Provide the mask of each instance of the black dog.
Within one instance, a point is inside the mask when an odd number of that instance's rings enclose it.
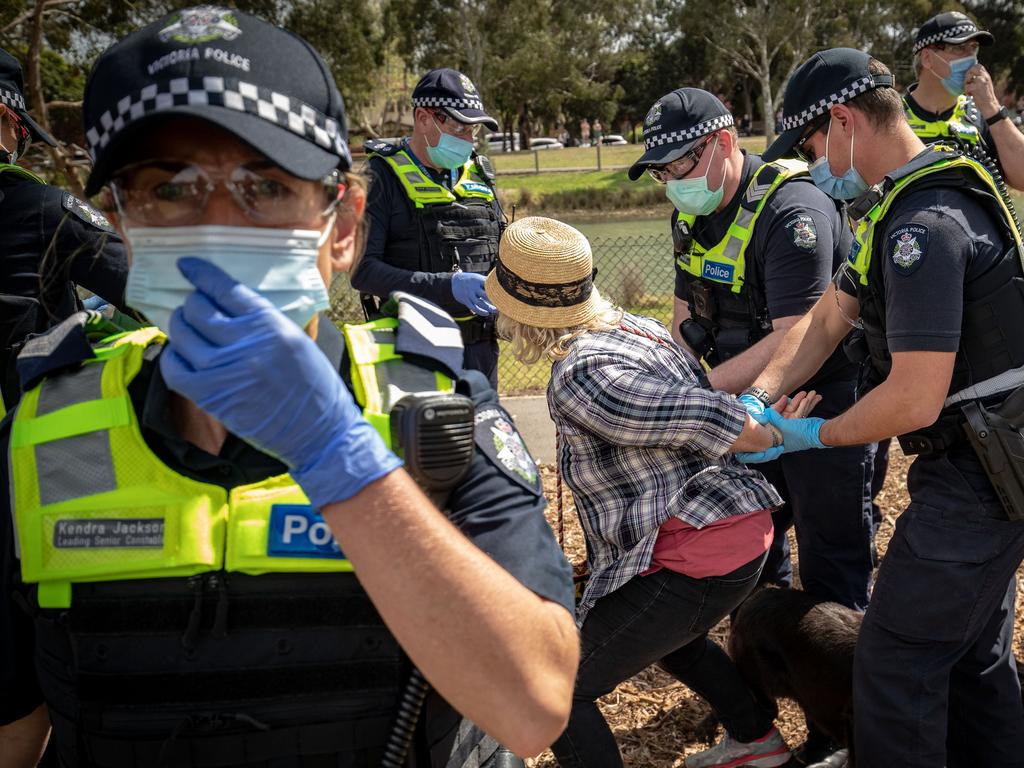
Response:
[[[767,588],[757,591],[741,605],[733,621],[729,644],[730,655],[759,702],[777,714],[776,698],[783,697],[794,699],[801,707],[809,724],[813,723],[836,744],[848,747],[852,740],[852,677],[854,650],[863,615],[836,603],[819,599],[799,590]]]

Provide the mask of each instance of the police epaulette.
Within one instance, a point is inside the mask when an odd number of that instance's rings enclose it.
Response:
[[[40,379],[62,369],[74,366],[84,361],[95,357],[87,332],[87,325],[93,312],[81,311],[72,315],[43,334],[32,336],[26,341],[16,361],[16,369],[23,390],[26,391],[34,386]]]
[[[399,149],[399,145],[378,139],[366,139],[363,146],[367,154],[376,154],[386,156],[394,155]]]

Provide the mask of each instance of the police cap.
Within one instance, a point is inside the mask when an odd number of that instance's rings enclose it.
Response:
[[[416,107],[441,109],[458,121],[467,124],[484,124],[494,131],[498,130],[498,122],[488,115],[484,109],[480,95],[475,85],[467,76],[453,69],[442,68],[430,71],[420,79],[412,93],[412,105]]]
[[[0,103],[15,112],[35,139],[43,141],[51,146],[57,146],[57,142],[32,119],[27,110],[24,94],[24,85],[22,69],[17,59],[5,50],[0,49]]]
[[[891,74],[872,74],[869,70],[870,57],[867,53],[849,48],[834,48],[816,53],[798,67],[788,81],[783,102],[782,133],[762,155],[763,159],[769,162],[789,154],[809,123],[830,111],[832,107],[845,103],[870,90],[881,87],[894,87],[894,80]]]
[[[959,44],[976,38],[979,44],[987,46],[992,45],[994,41],[992,34],[977,27],[976,23],[963,13],[952,11],[935,15],[924,23],[917,31],[913,52],[917,53],[926,47],[941,43]]]
[[[682,156],[708,134],[734,124],[733,116],[719,99],[707,91],[695,88],[680,88],[660,98],[651,108],[645,117],[643,133],[645,152],[628,170],[630,180],[637,180],[649,166],[667,164]]]
[[[85,91],[83,109],[85,134],[94,165],[85,191],[94,195],[125,161],[141,130],[153,129],[154,121],[174,115],[194,116],[222,127],[298,178],[317,180],[337,168],[347,170],[351,165],[344,103],[326,64],[308,42],[290,32],[241,11],[209,5],[178,10],[115,43],[101,55],[90,74]]]

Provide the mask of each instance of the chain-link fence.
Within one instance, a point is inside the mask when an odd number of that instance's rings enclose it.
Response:
[[[674,275],[671,242],[667,236],[647,235],[632,237],[604,237],[591,239],[591,246],[598,273],[595,282],[600,292],[614,303],[634,313],[653,317],[668,325],[673,315]],[[529,367],[515,360],[505,348],[504,342],[498,342],[502,347],[499,363],[499,388],[502,394],[538,393],[545,389],[550,375],[550,364],[543,361]],[[352,290],[345,276],[337,276],[331,288],[332,318],[339,323],[364,321],[357,293]]]

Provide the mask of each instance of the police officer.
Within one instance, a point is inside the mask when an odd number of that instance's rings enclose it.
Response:
[[[767,162],[740,149],[731,114],[715,96],[697,88],[680,88],[657,100],[645,119],[645,153],[628,171],[635,181],[645,170],[665,188],[674,206],[673,237],[676,254],[676,290],[673,335],[712,366],[709,377],[716,389],[763,398],[764,392],[748,390],[784,336],[824,292],[832,274],[848,252],[853,238],[842,217],[842,206],[814,186],[804,163],[794,160]],[[795,520],[802,588],[816,595],[861,610],[866,607],[873,560],[873,535],[869,502],[871,447],[855,446],[828,453],[800,453],[758,466],[789,503],[776,515],[775,543],[762,580],[789,585],[792,578],[786,531]],[[853,404],[858,370],[840,350],[830,356],[807,386],[824,396],[817,415],[836,415]]]
[[[493,320],[494,308],[487,297],[483,283],[495,260],[504,218],[495,194],[493,169],[487,157],[475,154],[474,143],[481,125],[497,131],[498,123],[485,112],[478,90],[469,78],[453,69],[435,69],[424,75],[412,93],[414,126],[412,135],[396,144],[372,140],[365,142],[372,181],[367,207],[369,230],[365,254],[359,269],[352,275],[352,285],[363,293],[369,316],[374,315],[376,302],[398,289],[430,300],[454,316],[464,339],[466,368],[483,372],[496,389],[498,351]]]
[[[0,415],[17,400],[18,390],[12,361],[27,335],[41,332],[81,308],[74,284],[80,285],[119,305],[123,302],[127,265],[122,243],[102,214],[67,191],[45,184],[38,176],[17,164],[33,141],[39,140],[56,147],[56,141],[37,124],[27,112],[20,63],[9,53],[0,49],[0,233],[0,354]]]
[[[1010,186],[1024,190],[1024,135],[1014,124],[1007,108],[1001,105],[995,95],[991,75],[978,61],[979,46],[991,46],[994,41],[992,34],[980,28],[963,13],[951,11],[933,16],[917,30],[914,48],[914,71],[919,81],[908,86],[904,99],[906,116],[914,132],[927,144],[939,141],[954,142],[980,160],[992,159],[994,173],[1003,175]]]
[[[831,196],[849,200],[857,240],[837,289],[834,285],[787,335],[756,385],[775,395],[795,389],[830,355],[859,315],[879,384],[839,417],[806,421],[802,429],[779,422],[786,450],[852,445],[896,435],[906,453],[919,454],[908,475],[909,506],[896,523],[859,636],[854,669],[854,733],[858,768],[1021,765],[1024,719],[1011,647],[1015,596],[1014,573],[1024,556],[1024,495],[1019,484],[1023,413],[1020,369],[1024,361],[1021,231],[989,173],[976,161],[938,143],[927,149],[906,123],[890,71],[861,51],[833,48],[814,55],[794,72],[786,90],[782,134],[765,154],[772,159],[793,151],[809,162],[814,183]]]
[[[510,419],[480,375],[460,372],[459,332],[451,318],[425,300],[399,294],[380,320],[339,332],[322,316],[330,270],[352,265],[365,195],[350,167],[343,104],[324,61],[300,38],[242,12],[203,6],[173,13],[109,48],[93,68],[83,101],[86,132],[95,162],[88,189],[107,188],[133,255],[129,287],[156,325],[125,334],[84,312],[28,343],[18,362],[26,394],[2,426],[5,495],[0,510],[3,594],[20,596],[3,604],[2,717],[12,741],[37,725],[45,701],[62,766],[247,765],[507,765],[511,757],[440,698],[521,754],[540,751],[559,734],[567,718],[577,657],[570,572],[546,523],[538,473]],[[417,483],[448,509],[448,519],[432,506]],[[425,676],[439,693],[426,696]]]

